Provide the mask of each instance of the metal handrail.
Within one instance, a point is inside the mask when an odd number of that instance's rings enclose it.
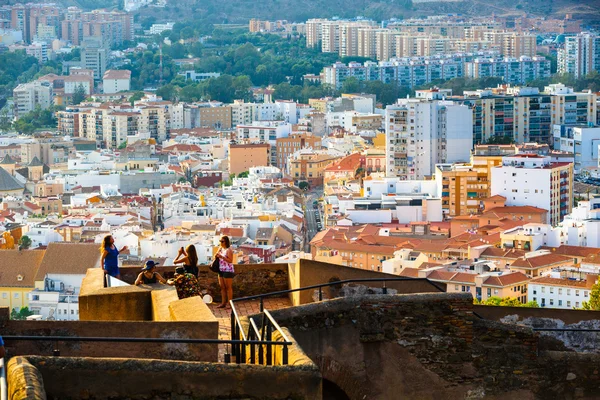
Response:
[[[572,328],[530,328],[534,331],[540,331],[561,332],[600,332],[600,329],[592,329]]]
[[[121,342],[144,343],[180,343],[203,344],[247,344],[249,343],[260,344],[283,345],[285,342],[277,341],[273,341],[269,342],[256,340],[244,340],[222,339],[198,339],[176,338],[141,338],[119,337],[89,337],[67,336],[38,336],[16,335],[3,336],[4,341],[49,341],[72,342],[80,341],[93,342]],[[290,342],[285,344],[293,344]]]
[[[397,278],[373,278],[351,279],[337,281],[297,288],[257,295],[243,297],[230,300],[231,310],[231,335],[232,339],[238,341],[239,337],[242,336],[242,342],[232,345],[232,353],[236,358],[236,363],[246,362],[246,346],[243,344],[250,344],[251,359],[251,363],[255,362],[254,346],[252,341],[248,339],[256,335],[260,343],[266,345],[266,361],[267,365],[272,365],[273,360],[272,347],[270,346],[273,329],[280,333],[282,340],[275,342],[283,345],[282,360],[283,365],[287,364],[288,358],[288,350],[287,346],[293,344],[270,313],[264,309],[264,298],[273,296],[277,296],[301,291],[315,289],[319,289],[319,301],[322,301],[322,288],[350,283],[367,282],[383,282],[383,293],[387,294],[386,282],[403,281],[425,281],[429,283],[440,292],[446,292],[443,288],[426,278],[395,277]],[[242,327],[241,322],[235,306],[235,302],[260,299],[260,311],[262,314],[260,336],[255,321],[250,319],[247,336]],[[259,348],[259,364],[263,363],[262,345]]]
[[[436,283],[426,278],[397,277],[399,278],[372,278],[350,279],[318,284],[294,289],[290,289],[263,294],[243,297],[230,300],[233,309],[233,302],[252,300],[261,299],[260,308],[262,313],[263,307],[263,298],[293,293],[306,290],[317,289],[321,289],[325,287],[340,285],[349,283],[370,282],[383,282],[384,293],[387,292],[386,282],[404,281],[425,281],[429,283],[441,292],[445,292],[445,290]],[[319,294],[322,295],[321,291]]]

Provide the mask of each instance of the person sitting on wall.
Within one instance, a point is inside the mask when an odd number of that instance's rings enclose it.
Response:
[[[175,286],[179,299],[182,299],[195,296],[201,296],[202,294],[200,288],[199,283],[197,279],[193,274],[186,272],[185,267],[181,266],[177,266],[175,270],[175,277],[167,281],[168,285]]]
[[[155,271],[158,265],[152,260],[148,260],[145,265],[141,272],[138,276],[135,282],[135,285],[146,284],[153,284],[157,283],[166,284],[167,282],[159,273]]]

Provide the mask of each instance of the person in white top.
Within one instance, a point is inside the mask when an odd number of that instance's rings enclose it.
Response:
[[[221,304],[216,308],[224,308],[229,305],[229,301],[233,299],[233,292],[232,283],[235,273],[233,263],[233,252],[231,248],[230,240],[228,236],[222,236],[220,240],[220,248],[216,255],[219,260],[219,266],[220,270],[218,274],[219,276],[219,283],[221,290]]]

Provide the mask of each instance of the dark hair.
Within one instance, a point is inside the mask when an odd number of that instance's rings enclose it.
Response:
[[[225,241],[226,248],[229,248],[231,245],[229,237],[225,235],[224,235],[221,237],[221,241]]]
[[[102,252],[111,246],[110,239],[111,241],[112,236],[110,233],[103,238],[102,245],[100,248],[101,253]]]
[[[190,266],[196,267],[198,263],[198,258],[196,249],[194,245],[188,245],[185,250],[187,254],[188,258],[188,262]]]

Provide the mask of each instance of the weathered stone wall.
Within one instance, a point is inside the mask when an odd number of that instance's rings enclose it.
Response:
[[[471,382],[476,372],[468,364],[471,360],[472,327],[471,298],[461,295],[423,295],[398,296],[377,295],[359,298],[341,298],[272,312],[275,319],[290,330],[302,348],[321,369],[324,378],[333,382],[346,392],[351,399],[434,398],[462,398],[474,387]]]
[[[523,399],[600,398],[600,355],[542,351],[540,337],[529,328],[473,318],[472,296],[462,294],[421,294],[423,295],[369,296],[354,298],[342,298],[271,312],[278,322],[290,330],[302,348],[321,369],[324,378],[336,384],[352,399],[375,398],[387,399],[404,398],[427,398],[446,399],[469,398]]]
[[[516,323],[528,318],[551,319],[559,320],[567,324],[575,324],[584,321],[589,321],[600,320],[600,311],[572,310],[568,310],[548,308],[510,307],[473,305],[473,311],[487,320],[501,321],[506,321],[507,316]]]
[[[23,357],[13,357],[7,364],[6,372],[8,395],[9,400],[46,400],[46,393],[44,388],[44,384],[42,376],[38,370]]]
[[[290,266],[290,287],[295,288],[304,287],[341,280],[355,279],[382,278],[398,278],[398,276],[389,274],[338,265],[303,259],[298,261],[295,265]],[[391,281],[386,283],[387,287],[397,290],[399,294],[422,293],[430,292],[437,293],[445,290],[445,285],[435,284],[426,281],[418,280],[408,280],[404,281]],[[294,305],[306,304],[314,301],[314,297],[315,291],[303,291],[292,294],[291,299]],[[335,287],[323,288],[325,298],[332,298],[337,296]],[[360,284],[381,288],[383,284],[382,282],[362,283]]]
[[[204,322],[180,322],[104,321],[12,321],[2,320],[0,324],[0,330],[3,336],[15,335],[40,336],[116,337],[143,338],[165,338],[218,339],[218,324],[216,320]],[[212,361],[218,361],[218,346],[213,344],[140,343],[76,342],[61,342],[57,344],[62,356],[85,357],[123,357],[177,360]],[[33,354],[40,355],[52,355],[56,343],[49,341],[16,341],[5,339],[8,357]]]
[[[478,305],[474,307],[474,312],[487,320],[493,320],[508,324],[515,324],[533,328],[583,329],[588,330],[600,329],[600,311],[568,310],[562,310],[542,308],[505,307],[485,306]],[[600,353],[600,333],[591,331],[585,332],[574,331],[570,332],[548,331],[541,331],[542,349],[554,349],[557,345],[556,340],[560,341],[560,348],[581,352],[593,352]]]
[[[235,265],[236,275],[233,280],[233,285],[234,297],[244,297],[289,289],[288,264],[249,264],[247,265]],[[220,287],[218,283],[218,275],[210,270],[208,266],[199,266],[199,280],[202,287],[205,288],[215,301],[220,301],[221,297]],[[121,271],[121,278],[126,282],[133,284],[140,271],[139,267],[124,267],[120,269]],[[155,270],[167,279],[173,277],[175,266],[160,266]]]
[[[86,399],[91,400],[118,399],[154,400],[167,399],[192,399],[197,400],[220,399],[250,399],[273,400],[303,399],[310,400],[321,399],[321,376],[317,367],[311,361],[309,364],[268,367],[264,366],[155,360],[125,359],[103,359],[31,356],[28,360],[39,369],[43,376],[48,398],[66,400]]]

